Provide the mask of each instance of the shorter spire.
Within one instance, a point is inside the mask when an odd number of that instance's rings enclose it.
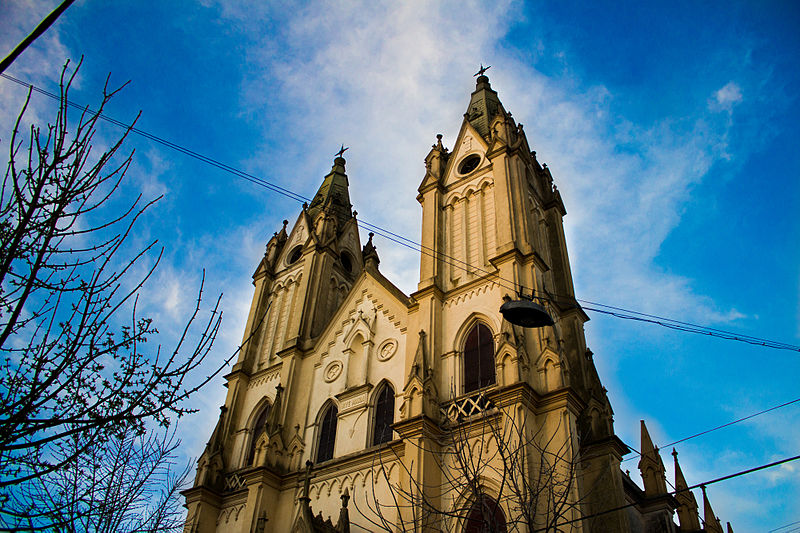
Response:
[[[678,452],[673,448],[672,454],[674,458],[675,484],[676,491],[675,496],[679,504],[677,511],[681,529],[687,531],[693,531],[701,529],[699,518],[699,512],[697,503],[693,494],[689,489],[679,464],[678,459]]]
[[[703,518],[705,525],[705,533],[724,533],[720,522],[714,513],[706,493],[706,488],[703,484],[701,488],[703,494],[704,504],[704,514]]]
[[[641,420],[641,458],[638,466],[640,470],[644,484],[645,493],[649,497],[666,494],[666,472],[657,447],[654,446],[651,438],[645,424],[644,420]]]
[[[368,242],[364,246],[362,250],[362,259],[366,269],[377,270],[380,262],[376,249],[372,241],[374,233],[370,232]]]
[[[282,407],[282,394],[283,388],[280,383],[276,387],[276,393],[275,400],[267,417],[266,424],[266,429],[268,436],[272,436],[281,430],[280,418]]]

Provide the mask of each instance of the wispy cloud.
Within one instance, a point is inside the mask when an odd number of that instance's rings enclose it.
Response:
[[[713,98],[711,106],[712,110],[720,110],[731,111],[733,107],[741,103],[743,99],[742,90],[736,82],[731,81],[715,92]]]

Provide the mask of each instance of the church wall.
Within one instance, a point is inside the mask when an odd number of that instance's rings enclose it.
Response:
[[[332,401],[337,407],[339,414],[334,457],[339,457],[362,450],[367,447],[372,423],[371,413],[378,386],[384,379],[391,384],[395,392],[395,419],[399,419],[400,395],[403,385],[403,357],[397,355],[405,352],[405,333],[379,309],[374,308],[371,301],[365,298],[358,306],[361,316],[354,308],[342,322],[332,338],[320,344],[325,346],[325,351],[309,358],[304,363],[309,378],[305,381],[309,385],[308,408],[303,425],[305,430],[306,458],[314,460],[314,444],[317,437],[319,414],[328,401]]]
[[[350,496],[350,531],[376,531],[378,501],[389,523],[396,522],[396,501],[412,514],[392,485],[426,487],[426,501],[456,515],[423,520],[407,527],[426,532],[459,531],[476,495],[464,481],[469,475],[449,454],[462,445],[481,467],[477,478],[486,494],[498,500],[510,524],[520,525],[520,504],[509,492],[508,475],[523,476],[544,495],[539,505],[547,506],[548,492],[566,485],[568,492],[556,498],[579,506],[584,513],[616,506],[624,495],[618,461],[627,448],[614,436],[610,405],[586,347],[583,324],[588,318],[575,302],[562,221],[565,210],[546,165],[539,166],[521,128],[503,108],[485,76],[480,75],[452,153],[443,146],[441,134],[426,159],[426,172],[417,197],[422,206],[422,246],[439,254],[421,254],[419,288],[407,298],[378,272],[378,256],[371,239],[361,252],[357,222],[350,206],[343,157],[338,157],[310,206],[305,205],[290,234],[276,233],[255,276],[256,290],[244,339],[263,317],[262,331],[253,336],[230,375],[226,408],[201,459],[195,487],[185,492],[191,514],[196,509],[204,519],[191,533],[253,533],[261,511],[270,519],[263,533],[291,531],[308,500],[313,513],[337,522],[345,489]],[[505,297],[518,298],[517,289],[542,297],[556,325],[539,329],[522,329],[503,321],[499,309]],[[394,391],[392,442],[372,447],[377,397],[387,382]],[[522,441],[528,470],[507,473],[488,429],[514,421],[501,432],[504,441]],[[479,369],[470,382],[480,390],[465,395],[464,347],[470,330],[479,321],[489,329],[494,339],[495,384],[483,381],[492,362],[482,328],[471,339],[469,357]],[[332,457],[317,461],[323,415],[330,404],[338,410]],[[569,531],[630,531],[624,512],[600,519],[601,528],[576,524]],[[274,406],[258,441],[255,466],[247,465],[255,421],[266,404]],[[302,499],[306,460],[311,460],[309,499]],[[544,525],[548,509],[538,508],[536,528]],[[278,384],[284,388],[280,403],[275,400]],[[575,518],[572,510],[559,518]]]

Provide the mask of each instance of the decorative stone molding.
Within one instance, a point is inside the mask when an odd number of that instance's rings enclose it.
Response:
[[[343,363],[338,360],[334,360],[327,365],[323,372],[323,378],[325,382],[330,383],[334,381],[342,374],[343,368]]]
[[[395,339],[387,339],[379,346],[377,356],[378,361],[388,361],[397,351],[398,345],[398,341]]]

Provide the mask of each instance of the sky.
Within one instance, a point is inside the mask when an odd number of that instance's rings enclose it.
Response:
[[[108,106],[107,115],[129,122],[141,111],[138,128],[308,197],[313,196],[341,144],[345,145],[352,203],[362,219],[418,241],[422,211],[415,199],[424,171],[423,160],[438,132],[451,149],[480,64],[492,66],[487,73],[504,106],[522,123],[540,162],[547,162],[566,205],[565,230],[578,298],[800,346],[800,134],[800,5],[789,1],[732,2],[409,2],[117,1],[79,0],[5,72],[53,92],[64,61],[84,59],[71,98],[82,105],[96,105],[107,77],[111,87],[130,82]],[[125,146],[136,151],[123,194],[163,197],[139,225],[133,244],[157,239],[166,251],[156,274],[141,296],[142,311],[154,318],[167,345],[194,305],[204,270],[206,303],[223,293],[224,321],[209,364],[224,360],[240,342],[252,295],[251,276],[272,233],[299,214],[300,204],[146,139],[132,135]],[[639,448],[639,419],[645,419],[655,444],[663,445],[800,397],[800,354],[687,333],[590,312],[585,334],[615,412],[615,428],[622,441]],[[800,454],[800,402],[676,445],[683,471],[690,485]],[[707,487],[716,514],[740,532],[766,532],[800,520],[800,465],[799,461]],[[196,459],[209,436],[226,392],[219,377],[193,400],[199,412],[179,421],[183,456]],[[0,54],[4,55],[58,4],[53,0],[0,2]],[[409,295],[418,281],[419,254],[375,237],[383,273]],[[24,100],[26,89],[0,78],[0,150],[7,152],[10,127]],[[49,119],[53,102],[34,95],[27,121]],[[97,146],[120,133],[108,125],[98,133]],[[661,453],[672,479],[671,447]],[[622,464],[638,478],[635,458]]]

